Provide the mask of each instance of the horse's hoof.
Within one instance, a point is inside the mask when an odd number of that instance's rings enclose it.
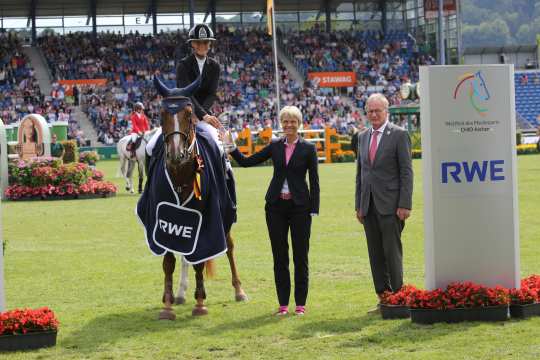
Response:
[[[138,194],[142,194],[142,190],[138,190]]]
[[[236,294],[235,296],[235,300],[238,302],[244,302],[249,300],[248,296],[244,293],[240,293],[242,294]]]
[[[129,187],[125,187],[126,192],[127,191],[130,191],[130,188]]]
[[[130,190],[130,193],[133,194],[135,193],[134,190]]]
[[[159,314],[158,320],[170,320],[172,321],[176,319],[176,317],[175,313],[170,310],[166,309],[163,309]]]
[[[181,305],[185,304],[186,300],[184,297],[175,297],[175,304],[177,305]]]
[[[192,311],[192,316],[203,316],[208,314],[208,308],[207,310],[206,306],[196,306]]]

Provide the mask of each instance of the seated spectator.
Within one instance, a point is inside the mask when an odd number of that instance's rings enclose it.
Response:
[[[51,137],[50,152],[52,157],[61,158],[63,158],[65,151],[64,146],[60,143],[57,142],[57,135],[53,133]]]

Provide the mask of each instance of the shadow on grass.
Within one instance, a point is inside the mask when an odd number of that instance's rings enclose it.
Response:
[[[353,333],[362,331],[364,329],[378,322],[383,321],[376,315],[366,315],[362,316],[336,319],[331,319],[315,322],[306,323],[296,327],[296,332],[291,338],[297,340],[328,334],[328,335]]]
[[[362,316],[337,319],[331,319],[322,321],[303,324],[296,328],[296,332],[291,338],[299,340],[311,337],[321,337],[337,335],[354,334],[355,332],[358,336],[342,344],[341,347],[365,347],[369,345],[378,344],[383,345],[398,342],[402,345],[422,341],[428,341],[435,338],[442,337],[458,332],[463,332],[473,327],[479,326],[481,322],[467,322],[455,324],[420,325],[411,323],[410,319],[398,320],[382,320],[379,315],[372,314]]]
[[[350,340],[342,344],[341,347],[350,348],[350,347],[359,348],[375,345],[379,345],[383,347],[387,346],[391,346],[396,343],[400,346],[415,344],[426,342],[439,338],[451,335],[458,333],[462,334],[468,330],[482,324],[482,322],[465,322],[453,324],[441,323],[430,325],[425,325],[413,324],[409,319],[397,321],[384,320],[384,324],[388,323],[391,325],[367,334],[362,334],[358,337]]]
[[[208,335],[212,335],[230,331],[245,329],[255,329],[263,327],[268,325],[272,325],[277,323],[283,319],[273,315],[269,314],[265,314],[245,319],[238,321],[223,323],[217,326],[208,329],[207,331]]]
[[[97,351],[102,344],[114,344],[119,340],[135,336],[145,336],[146,334],[153,333],[165,332],[184,327],[186,323],[191,322],[194,318],[190,312],[183,312],[175,310],[177,317],[175,321],[159,321],[157,318],[161,307],[140,309],[136,311],[116,314],[112,313],[103,315],[94,318],[77,330],[62,340],[60,345],[65,348],[81,352],[90,353]]]

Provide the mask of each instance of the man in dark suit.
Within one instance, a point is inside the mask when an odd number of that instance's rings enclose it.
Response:
[[[413,178],[410,138],[406,130],[393,124],[388,121],[388,100],[381,94],[373,94],[368,98],[366,108],[367,116],[373,128],[359,135],[359,152],[357,163],[355,207],[358,221],[363,224],[366,236],[372,274],[375,290],[379,296],[386,291],[396,292],[402,287],[403,279],[401,234],[405,221],[410,215],[412,204]]]
[[[215,40],[213,32],[206,24],[198,24],[189,31],[188,40],[193,50],[192,54],[184,58],[178,62],[176,74],[177,87],[182,88],[192,83],[202,74],[201,84],[192,97],[195,115],[200,119],[208,122],[217,128],[220,127],[219,121],[211,112],[211,107],[217,98],[216,94],[220,75],[220,66],[216,61],[208,56],[211,44]]]

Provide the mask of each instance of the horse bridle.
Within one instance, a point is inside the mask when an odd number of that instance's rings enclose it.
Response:
[[[171,136],[180,135],[184,140],[187,145],[191,135],[192,139],[190,144],[186,146],[178,153],[178,157],[172,159],[169,157],[168,148],[169,147],[165,146],[165,158],[179,163],[193,159],[195,162],[197,158],[197,149],[195,131],[193,122],[189,118],[189,124],[187,132],[180,130],[174,130],[167,133],[163,133],[165,145],[167,141]],[[184,183],[177,186],[176,190],[178,194],[181,194],[183,190],[191,185],[191,183]],[[176,117],[173,113],[169,111],[169,114]],[[187,117],[191,116],[191,112],[189,115],[185,114],[186,118]],[[174,117],[174,121],[178,121],[178,119]]]

